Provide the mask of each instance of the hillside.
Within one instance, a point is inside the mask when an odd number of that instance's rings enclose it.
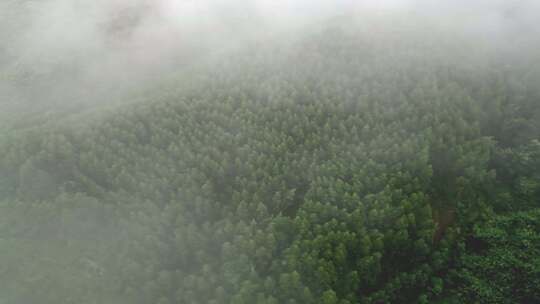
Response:
[[[3,250],[0,267],[0,303],[341,303],[422,303],[442,301],[493,303],[532,303],[540,301],[540,289],[532,283],[513,299],[511,290],[501,291],[489,284],[475,290],[477,282],[489,282],[494,277],[474,277],[484,269],[477,250],[491,246],[490,234],[524,224],[523,240],[530,237],[531,256],[539,250],[538,204],[540,197],[540,67],[499,55],[489,43],[472,45],[470,36],[450,37],[443,31],[370,23],[370,28],[342,17],[304,35],[291,35],[277,43],[257,39],[196,70],[170,77],[131,100],[85,110],[78,107],[43,113],[38,111],[8,124],[0,137],[0,246]],[[529,280],[538,282],[539,270],[525,267]],[[520,251],[522,239],[512,241],[507,252]],[[507,262],[500,251],[481,257]]]

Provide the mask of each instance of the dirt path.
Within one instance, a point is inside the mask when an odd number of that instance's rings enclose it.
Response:
[[[448,227],[454,223],[456,219],[456,211],[453,207],[448,209],[434,210],[433,215],[433,220],[436,225],[436,229],[433,236],[433,243],[437,243],[443,238],[444,234]]]

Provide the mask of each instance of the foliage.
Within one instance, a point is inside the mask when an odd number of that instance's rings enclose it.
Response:
[[[143,101],[87,116],[54,114],[32,116],[10,127],[0,139],[0,190],[3,210],[0,214],[0,246],[7,262],[0,271],[0,302],[52,303],[426,303],[446,292],[446,285],[458,287],[457,295],[469,299],[486,295],[496,301],[509,295],[508,289],[497,290],[494,281],[509,288],[520,281],[518,300],[538,299],[536,285],[522,283],[513,266],[533,280],[539,266],[535,260],[537,213],[509,215],[481,225],[495,212],[530,208],[538,202],[539,163],[536,84],[520,77],[528,73],[502,69],[498,58],[477,59],[483,52],[458,45],[432,43],[425,37],[403,37],[391,30],[374,35],[346,22],[267,48],[250,47],[183,80],[147,93]],[[459,251],[459,244],[475,223],[474,238],[488,243],[487,255]],[[499,271],[501,276],[483,277],[480,270]],[[518,252],[527,243],[532,252]],[[491,118],[506,122],[500,128]],[[447,282],[448,273],[453,273],[455,281]]]
[[[461,302],[476,303],[536,303],[540,301],[540,248],[540,210],[536,209],[526,212],[519,212],[494,218],[487,222],[475,226],[473,234],[468,241],[467,251],[460,257],[459,263],[452,273],[452,279],[457,285],[452,291]]]

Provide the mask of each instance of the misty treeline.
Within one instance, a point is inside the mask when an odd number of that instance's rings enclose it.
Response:
[[[183,303],[288,304],[299,303],[344,304],[363,303],[540,303],[540,70],[537,38],[523,27],[505,27],[505,35],[493,36],[442,26],[436,21],[411,22],[413,15],[371,16],[342,15],[292,33],[251,38],[232,50],[185,67],[183,62],[160,72],[170,77],[128,79],[146,88],[114,96],[82,87],[97,82],[65,82],[61,68],[40,76],[14,73],[12,62],[5,63],[2,84],[6,89],[0,135],[0,303]],[[71,93],[46,91],[56,82],[63,86],[79,84]],[[105,85],[130,91],[114,77]],[[514,35],[519,28],[528,39]],[[143,73],[147,67],[127,70]],[[40,100],[40,89],[47,98]]]

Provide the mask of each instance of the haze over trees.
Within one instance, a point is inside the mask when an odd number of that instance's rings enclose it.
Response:
[[[339,304],[368,303],[540,303],[540,77],[540,6],[533,1],[479,1],[472,4],[461,1],[388,1],[380,3],[342,1],[332,4],[316,1],[281,2],[163,1],[9,1],[0,4],[0,63],[0,303],[130,303]]]

